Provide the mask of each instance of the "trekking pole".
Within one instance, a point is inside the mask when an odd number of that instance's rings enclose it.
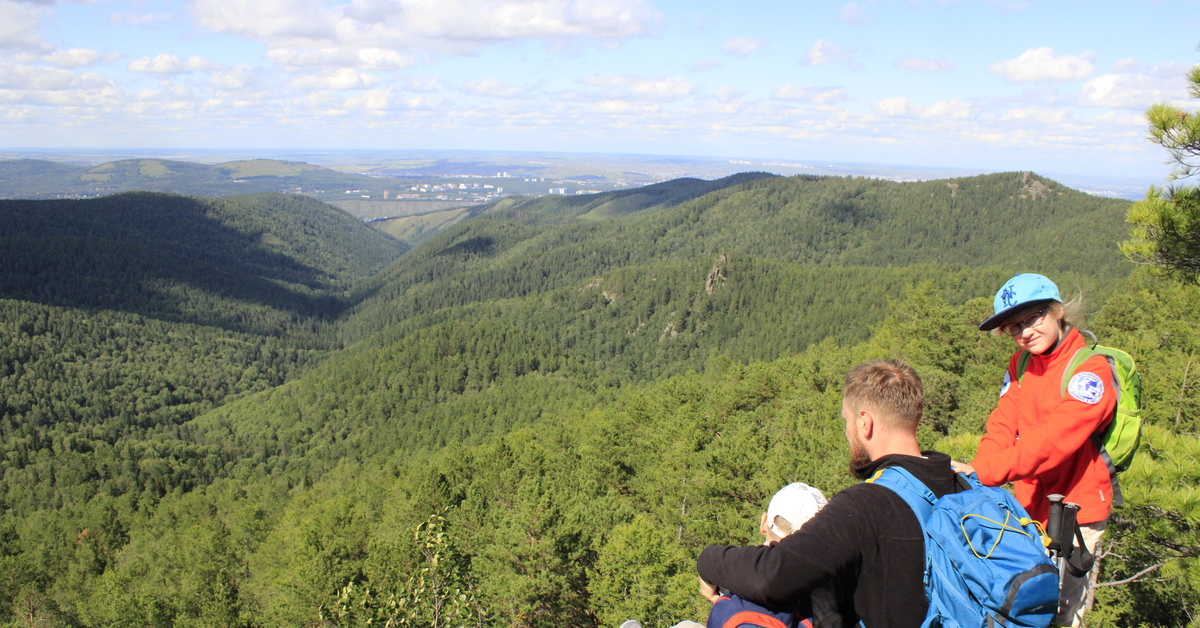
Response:
[[[1050,542],[1047,546],[1052,560],[1059,572],[1059,584],[1060,592],[1068,567],[1068,562],[1074,551],[1075,532],[1077,525],[1077,515],[1080,507],[1076,503],[1064,502],[1064,496],[1060,494],[1053,494],[1048,496],[1050,506],[1047,524],[1047,534],[1050,538]]]
[[[1070,562],[1072,557],[1076,550],[1075,543],[1075,538],[1078,527],[1077,517],[1080,506],[1074,503],[1064,502],[1062,508],[1059,527],[1059,554],[1061,561],[1059,565],[1060,591],[1063,585],[1066,573],[1072,569]],[[1087,551],[1081,547],[1080,551]]]

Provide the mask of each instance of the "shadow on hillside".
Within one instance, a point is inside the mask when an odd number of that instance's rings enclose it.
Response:
[[[334,317],[351,304],[340,297],[347,279],[274,249],[264,234],[255,234],[252,226],[238,216],[212,217],[213,207],[196,198],[134,194],[85,201],[4,201],[0,206],[0,297],[58,306],[125,311],[159,319],[213,325],[236,331],[276,333],[291,320]],[[305,251],[303,240],[291,249]],[[283,234],[302,238],[307,234]],[[223,223],[237,224],[242,231]]]

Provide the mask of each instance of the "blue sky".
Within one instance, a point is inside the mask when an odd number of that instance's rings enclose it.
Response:
[[[1183,74],[1200,60],[1200,1],[1110,2],[929,1],[765,2],[642,0],[97,0],[89,2],[0,0],[0,146],[11,148],[468,149],[665,154],[867,162],[1127,176],[1163,176],[1165,153],[1145,140],[1143,111],[1163,99],[1192,109]]]

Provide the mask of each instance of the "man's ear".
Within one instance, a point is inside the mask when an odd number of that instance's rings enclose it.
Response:
[[[764,536],[768,536],[769,531],[767,517],[768,519],[768,514],[765,512],[763,512],[760,519],[760,533]]]
[[[877,425],[877,418],[872,409],[865,407],[860,409],[855,419],[858,423],[859,433],[862,439],[869,440],[872,438],[874,429]]]

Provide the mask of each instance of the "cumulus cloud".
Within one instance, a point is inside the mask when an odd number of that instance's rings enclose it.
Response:
[[[373,47],[358,49],[329,47],[317,49],[277,48],[266,51],[265,58],[269,61],[294,68],[328,66],[352,67],[363,70],[395,70],[408,68],[416,63],[415,57],[393,50]]]
[[[675,102],[692,94],[696,88],[695,84],[678,77],[650,79],[635,76],[613,75],[592,75],[582,80],[585,85],[597,89],[601,97],[607,100],[621,99],[648,102]]]
[[[804,64],[816,67],[829,63],[838,63],[852,69],[856,68],[860,65],[853,58],[854,51],[845,49],[838,44],[819,38],[804,57]]]
[[[797,87],[790,85],[785,85],[776,89],[772,94],[773,99],[785,101],[807,102],[818,105],[830,105],[850,98],[844,89],[839,87],[828,87],[812,88]]]
[[[40,25],[35,10],[16,2],[9,0],[0,0],[0,49],[31,50],[45,50],[51,47],[43,41],[37,30]]]
[[[1083,84],[1078,104],[1089,107],[1144,110],[1156,102],[1173,101],[1181,105],[1188,105],[1188,83],[1184,75],[1192,68],[1186,64],[1170,62],[1157,64],[1151,68],[1144,68],[1131,59],[1124,59],[1114,64],[1112,72],[1094,78]]]
[[[57,50],[42,57],[46,62],[61,68],[70,69],[84,67],[95,64],[101,59],[101,55],[95,50],[79,48],[75,48],[67,50]]]
[[[738,90],[728,86],[724,86],[714,91],[719,102],[724,103],[729,103],[738,101],[747,95],[747,92],[743,90]]]
[[[392,89],[373,89],[347,99],[343,105],[346,109],[360,109],[380,111],[389,109],[392,105],[393,97]]]
[[[656,33],[663,17],[647,0],[510,0],[502,3],[489,0],[352,0],[348,5],[327,0],[197,0],[192,8],[200,27],[268,43],[272,47],[374,47],[388,49],[417,49],[456,53],[473,53],[483,46],[507,41],[587,39],[609,41]]]
[[[740,37],[727,39],[723,44],[723,48],[726,53],[739,57],[745,57],[767,45],[768,41],[765,39],[759,39]]]
[[[21,64],[0,64],[0,88],[11,89],[52,90],[79,89],[106,87],[110,85],[109,80],[97,74],[88,73],[80,74],[69,71]]]
[[[862,26],[868,23],[864,9],[856,2],[851,1],[842,6],[841,17],[846,23],[853,27],[857,27]]]
[[[289,87],[300,89],[333,90],[360,90],[370,88],[380,83],[381,79],[372,75],[360,72],[350,68],[342,68],[332,72],[294,77],[288,84]]]
[[[722,67],[720,63],[713,60],[704,59],[694,62],[689,68],[689,72],[704,72],[713,70]]]
[[[1045,82],[1061,82],[1084,79],[1094,73],[1095,69],[1091,59],[1095,57],[1095,52],[1086,51],[1077,55],[1055,55],[1054,50],[1048,47],[1028,49],[1016,58],[994,63],[988,67],[988,71],[1014,83]]]
[[[197,55],[193,55],[185,59],[175,55],[165,53],[161,53],[153,57],[143,57],[130,62],[126,68],[132,72],[167,75],[178,74],[195,71],[203,71],[217,69],[216,65]]]
[[[1008,110],[1001,115],[1000,120],[1009,121],[1033,122],[1045,124],[1061,124],[1066,120],[1069,114],[1068,110],[1042,107],[1027,107]]]
[[[495,79],[488,79],[474,81],[466,83],[462,86],[465,91],[475,95],[496,98],[517,98],[523,96],[526,91],[524,88],[503,83]]]
[[[892,118],[919,118],[945,120],[950,119],[965,119],[971,116],[973,109],[969,103],[958,99],[940,102],[924,107],[916,105],[904,97],[883,98],[870,104],[875,115]]]
[[[922,59],[915,57],[910,57],[895,61],[895,67],[913,71],[931,73],[948,72],[956,69],[956,62],[952,59],[942,59],[938,60],[928,59]]]
[[[232,68],[220,70],[210,73],[207,82],[214,87],[224,90],[244,90],[261,89],[265,87],[266,80],[262,73],[249,65],[240,64]]]

